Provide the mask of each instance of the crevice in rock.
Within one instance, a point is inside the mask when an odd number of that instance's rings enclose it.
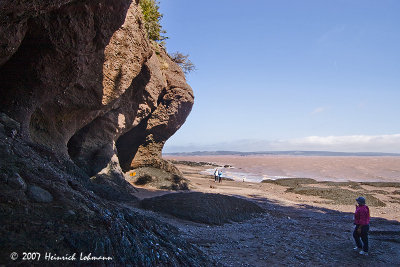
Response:
[[[5,64],[0,67],[0,110],[8,114],[14,114],[14,118],[19,121],[23,122],[28,120],[26,111],[32,108],[35,104],[35,97],[41,96],[43,92],[39,93],[35,90],[39,89],[39,81],[35,69],[37,61],[52,49],[52,44],[43,25],[34,20],[30,20],[28,24],[29,28],[24,37],[18,49],[10,59]]]
[[[117,153],[122,170],[125,172],[129,171],[130,165],[138,150],[141,145],[145,143],[147,134],[146,130],[147,126],[148,118],[142,120],[138,125],[131,130],[126,133],[118,138],[116,142]]]
[[[39,144],[45,144],[43,143],[49,140],[47,139],[50,135],[49,130],[50,126],[50,122],[47,120],[47,116],[44,114],[40,108],[37,108],[32,114],[30,119],[29,130],[30,136],[32,141]]]
[[[112,139],[108,138],[106,128],[103,132],[97,131],[104,123],[105,118],[101,117],[97,118],[74,134],[67,143],[68,153],[73,162],[90,176],[93,176],[107,166],[113,154]]]

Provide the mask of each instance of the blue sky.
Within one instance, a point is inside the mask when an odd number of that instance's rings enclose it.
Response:
[[[186,77],[194,91],[195,105],[185,124],[166,144],[164,152],[226,149],[248,151],[271,150],[315,150],[400,152],[400,68],[400,1],[392,0],[333,0],[329,1],[313,0],[240,1],[234,0],[195,1],[179,0],[161,0],[160,11],[165,15],[161,22],[167,33],[167,50],[171,53],[178,51],[188,55],[198,69]]]

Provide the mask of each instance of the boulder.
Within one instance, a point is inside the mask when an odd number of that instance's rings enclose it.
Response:
[[[172,215],[178,218],[196,222],[214,225],[220,225],[235,221],[243,221],[251,218],[263,212],[263,209],[253,202],[240,198],[218,194],[211,194],[196,192],[192,192],[188,193],[173,193],[151,198],[145,198],[139,203],[142,208]]]
[[[53,201],[53,197],[48,191],[37,186],[30,186],[28,189],[28,190],[27,194],[30,199],[35,202],[44,203],[52,202]]]

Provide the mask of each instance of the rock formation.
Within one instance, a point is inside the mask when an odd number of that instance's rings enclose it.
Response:
[[[134,189],[124,178],[124,172],[141,167],[160,168],[179,176],[179,172],[172,164],[161,159],[161,152],[165,141],[181,127],[192,108],[194,97],[181,69],[171,59],[162,47],[148,39],[143,26],[141,12],[137,1],[123,0],[90,0],[18,1],[5,0],[0,2],[0,106],[1,186],[0,190],[1,246],[0,264],[9,261],[9,253],[15,251],[54,250],[56,246],[59,253],[82,249],[88,250],[92,249],[99,253],[118,255],[115,263],[145,265],[193,265],[204,260],[203,256],[188,244],[184,244],[170,236],[173,231],[146,218],[109,200],[117,201],[134,201]],[[186,246],[187,255],[176,253],[177,246]],[[38,238],[40,231],[49,232],[47,238]],[[160,246],[154,248],[150,243],[154,241]],[[159,229],[160,235],[156,234],[154,229]]]
[[[0,47],[0,91],[1,111],[21,124],[21,134],[25,140],[40,144],[58,153],[70,158],[90,176],[96,175],[109,164],[111,159],[118,160],[125,171],[136,167],[152,165],[163,167],[168,164],[160,159],[161,151],[165,142],[183,124],[193,105],[193,94],[190,86],[186,84],[182,70],[173,62],[162,48],[148,40],[144,31],[137,3],[124,0],[112,2],[104,1],[56,1],[52,4],[33,2],[27,5],[4,1],[0,7],[2,21],[0,33],[2,43]]]

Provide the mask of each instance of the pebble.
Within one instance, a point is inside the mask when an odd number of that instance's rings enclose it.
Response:
[[[53,198],[51,194],[46,190],[40,187],[36,186],[30,186],[28,190],[28,195],[34,202],[45,203],[52,202],[53,200]]]
[[[17,190],[21,190],[25,191],[27,188],[27,186],[25,182],[18,173],[15,173],[13,176],[9,177],[7,182],[10,187]]]
[[[69,216],[73,216],[77,214],[73,211],[73,210],[69,210],[65,213]]]

